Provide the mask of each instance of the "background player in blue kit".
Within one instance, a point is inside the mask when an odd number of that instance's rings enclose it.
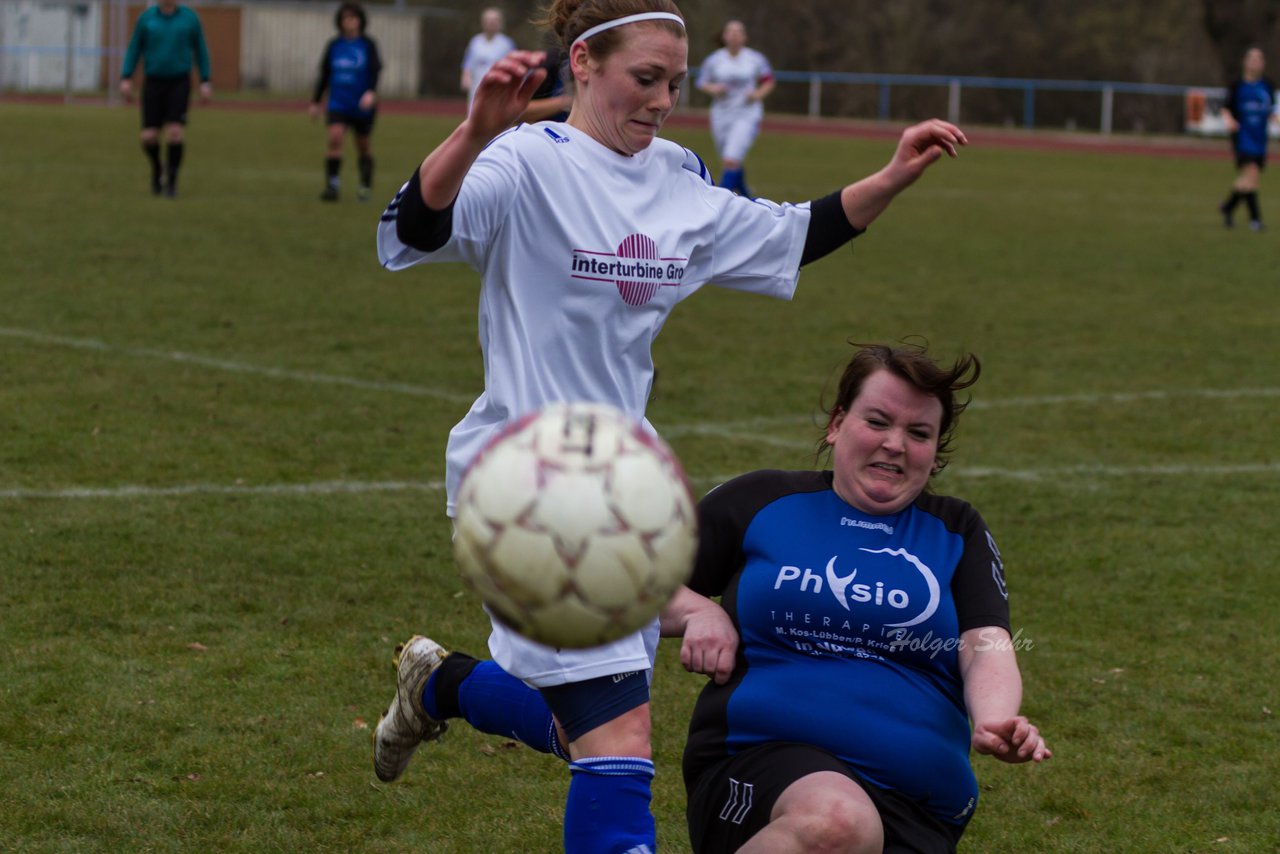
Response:
[[[809,204],[780,204],[743,198],[713,187],[700,157],[659,135],[688,75],[688,47],[683,18],[672,0],[555,0],[546,15],[560,39],[575,89],[569,120],[511,127],[547,75],[542,52],[516,51],[499,60],[478,83],[469,116],[419,164],[384,213],[377,232],[379,261],[392,271],[430,262],[466,262],[481,276],[479,333],[484,365],[484,391],[450,434],[446,450],[446,512],[451,513],[461,475],[484,447],[512,421],[556,401],[602,402],[642,420],[654,378],[652,343],[675,305],[710,284],[789,300],[798,282],[799,268],[849,242],[934,163],[967,141],[958,127],[936,120],[907,129],[885,168]],[[450,717],[462,716],[484,732],[502,732],[572,759],[564,825],[566,852],[651,852],[657,838],[652,814],[649,685],[659,631],[657,618],[643,630],[599,648],[563,651],[534,643],[493,619],[489,645],[494,663],[454,657],[432,640],[416,635],[397,652],[396,693],[374,732],[374,772],[385,782],[400,777],[420,743],[438,738]]]
[[[1234,227],[1233,215],[1238,202],[1244,201],[1250,214],[1250,226],[1255,232],[1263,229],[1258,196],[1261,170],[1266,166],[1269,123],[1280,121],[1275,112],[1275,85],[1263,75],[1266,59],[1261,49],[1254,47],[1245,53],[1242,63],[1242,77],[1231,84],[1223,108],[1223,116],[1231,134],[1232,148],[1238,173],[1230,195],[1220,206],[1226,228]]]
[[[376,88],[382,65],[376,43],[365,34],[367,19],[361,5],[345,2],[337,11],[334,20],[340,34],[329,41],[323,54],[310,112],[313,119],[319,117],[321,98],[327,88],[329,92],[326,118],[327,138],[325,166],[326,184],[321,196],[324,201],[337,201],[339,194],[343,136],[347,127],[353,130],[358,157],[359,178],[358,197],[362,202],[369,197],[374,165],[371,144],[371,136],[376,110]]]
[[[711,132],[721,160],[722,171],[720,185],[742,195],[751,195],[745,176],[745,159],[759,132],[763,116],[763,101],[776,86],[771,65],[762,54],[746,46],[747,36],[745,26],[741,21],[731,20],[725,25],[721,35],[722,47],[708,56],[700,67],[696,87],[713,97],[710,112]]]
[[[177,178],[185,150],[185,128],[189,104],[193,59],[199,74],[201,99],[207,101],[212,95],[210,59],[200,20],[194,10],[177,4],[177,0],[159,0],[156,5],[143,11],[136,23],[122,66],[120,90],[127,101],[133,97],[132,77],[139,59],[143,62],[145,74],[142,102],[142,128],[140,140],[151,167],[151,189],[154,194],[176,195]],[[164,168],[160,158],[160,132],[163,127],[167,147]]]
[[[691,840],[697,854],[812,852],[952,852],[977,804],[978,788],[969,760],[969,749],[1010,762],[1042,761],[1051,755],[1036,727],[1019,714],[1021,689],[1001,558],[986,524],[969,503],[929,493],[930,478],[944,467],[957,418],[966,406],[955,394],[975,383],[981,367],[973,355],[941,368],[920,346],[858,348],[843,374],[822,443],[831,456],[833,471],[757,471],[713,489],[700,503],[700,547],[690,588],[706,597],[719,596],[740,635],[730,677],[706,685],[694,709],[684,761]],[[691,662],[705,673],[712,663]]]

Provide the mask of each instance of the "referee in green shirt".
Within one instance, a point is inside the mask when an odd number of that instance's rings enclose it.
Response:
[[[191,88],[191,70],[194,61],[198,68],[201,99],[207,101],[211,95],[209,55],[199,18],[192,8],[178,5],[177,0],[158,0],[158,4],[145,10],[138,19],[124,59],[120,89],[126,100],[133,97],[132,75],[140,57],[144,65],[145,79],[142,100],[142,129],[140,137],[143,150],[151,165],[151,189],[154,194],[176,195],[177,178],[184,151],[184,133]],[[167,147],[164,168],[161,163],[159,133],[164,128]]]

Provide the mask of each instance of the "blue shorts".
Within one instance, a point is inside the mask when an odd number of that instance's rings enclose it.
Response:
[[[650,697],[648,671],[633,671],[625,673],[538,689],[556,719],[564,729],[568,740],[572,742],[600,726],[648,702]]]

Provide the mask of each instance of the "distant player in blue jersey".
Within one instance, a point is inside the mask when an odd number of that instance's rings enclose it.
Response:
[[[944,465],[957,418],[966,406],[955,394],[975,383],[981,366],[973,355],[942,368],[920,346],[860,347],[843,373],[822,444],[831,456],[833,471],[757,471],[713,489],[700,503],[700,548],[690,588],[707,597],[718,596],[740,634],[730,676],[707,684],[695,706],[684,761],[692,848],[699,854],[814,852],[953,852],[977,804],[978,788],[969,760],[970,749],[1009,762],[1042,761],[1051,755],[1036,727],[1020,714],[1021,688],[1001,556],[979,512],[962,500],[929,493],[930,480]],[[684,661],[690,669],[710,673],[724,662]]]
[[[194,10],[177,4],[177,0],[160,0],[156,5],[143,11],[138,19],[125,55],[121,72],[120,90],[127,101],[134,95],[131,78],[140,59],[144,64],[145,78],[141,104],[142,116],[141,145],[151,167],[151,189],[154,195],[176,196],[177,179],[185,149],[185,128],[189,104],[193,63],[198,67],[201,100],[208,101],[212,94],[210,59],[200,20]],[[159,135],[163,127],[167,145],[165,162],[162,168]]]
[[[559,44],[551,43],[545,47],[545,58],[540,67],[547,71],[547,76],[533,95],[528,106],[519,117],[519,123],[534,123],[542,121],[565,122],[568,118],[573,99],[572,91],[565,84],[565,61],[563,52]]]
[[[371,144],[371,136],[376,110],[376,88],[382,65],[376,43],[364,33],[368,21],[362,7],[355,3],[343,3],[334,16],[339,35],[330,40],[325,49],[310,111],[313,119],[319,117],[321,100],[326,88],[329,92],[326,117],[327,141],[325,166],[326,182],[321,198],[326,201],[336,201],[339,197],[343,137],[348,126],[353,131],[359,160],[359,200],[366,201],[369,197],[374,165]]]
[[[1251,48],[1245,53],[1242,64],[1242,77],[1230,85],[1222,115],[1231,134],[1232,147],[1238,173],[1230,195],[1220,206],[1226,228],[1232,228],[1234,210],[1239,202],[1244,201],[1249,212],[1251,230],[1261,231],[1263,227],[1258,200],[1259,175],[1266,164],[1269,123],[1280,121],[1276,113],[1275,85],[1264,76],[1265,58],[1261,48]]]

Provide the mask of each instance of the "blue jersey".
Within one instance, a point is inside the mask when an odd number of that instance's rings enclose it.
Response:
[[[335,37],[328,43],[320,65],[320,74],[312,102],[319,103],[325,89],[329,88],[328,111],[338,114],[368,116],[372,111],[360,111],[359,102],[366,91],[375,90],[382,66],[376,43],[367,36],[362,35],[353,39]]]
[[[1255,81],[1236,80],[1230,87],[1224,106],[1237,121],[1239,128],[1232,138],[1234,148],[1237,154],[1252,156],[1263,156],[1266,152],[1268,137],[1268,125],[1275,108],[1275,87],[1266,77]]]
[[[984,521],[969,504],[953,498],[924,495],[899,513],[875,517],[855,509],[833,492],[831,472],[761,472],[745,475],[712,491],[700,504],[701,542],[691,588],[704,595],[718,596],[740,632],[738,659],[726,685],[708,684],[697,701],[684,760],[686,780],[691,782],[707,765],[759,743],[794,741],[818,746],[836,755],[871,783],[909,796],[942,821],[964,825],[977,803],[977,783],[969,762],[970,732],[958,662],[959,635],[966,630],[990,626],[1010,628],[1002,564]]]

